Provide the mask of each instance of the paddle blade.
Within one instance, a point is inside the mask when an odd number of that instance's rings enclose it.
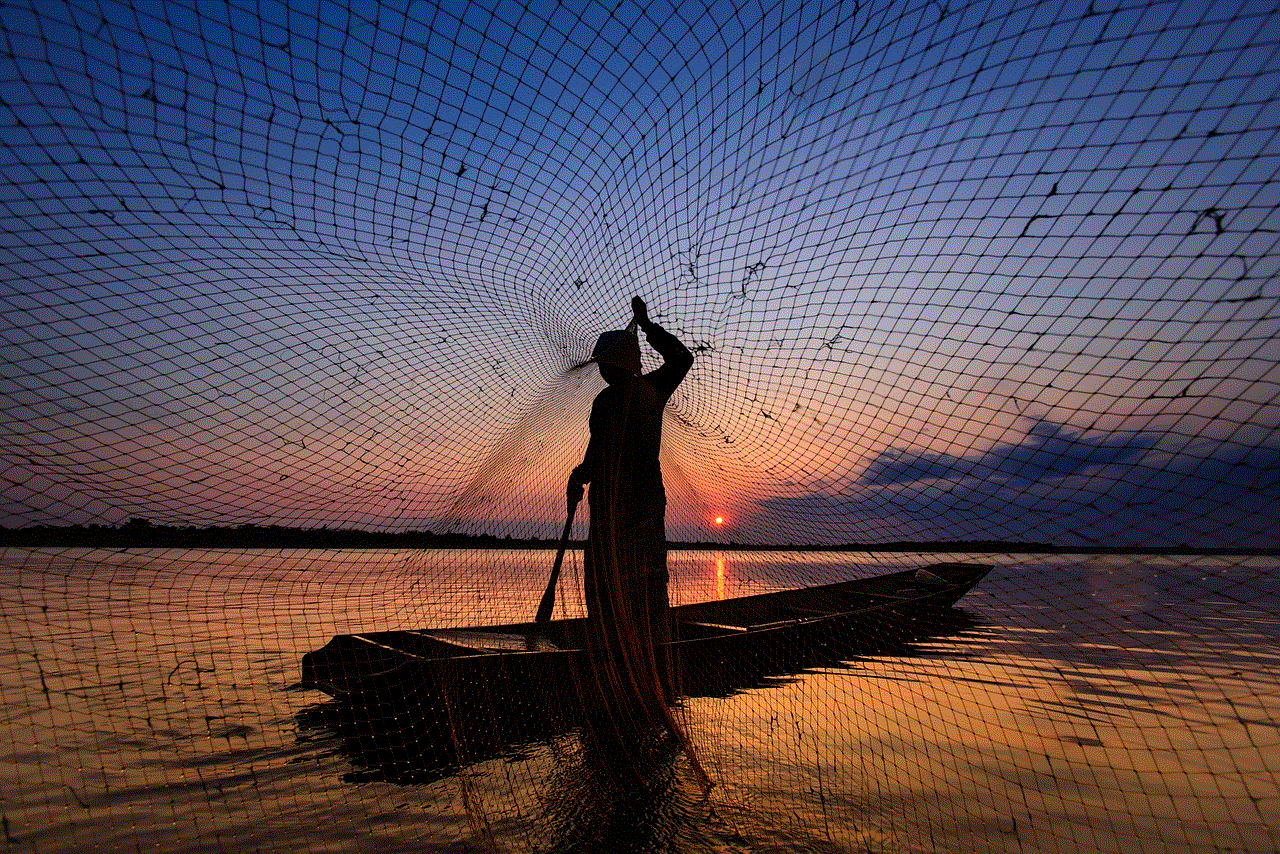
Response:
[[[555,590],[571,530],[577,504],[575,501],[569,506],[566,522],[561,537],[557,553],[549,580],[539,605],[535,619],[537,623],[550,622],[555,600]]]
[[[555,599],[555,589],[563,557],[563,548],[558,555],[546,588],[543,593],[535,619],[537,623],[549,622],[553,611]]]

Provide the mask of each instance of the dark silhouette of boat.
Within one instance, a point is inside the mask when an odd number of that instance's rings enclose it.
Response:
[[[325,729],[339,737],[341,750],[353,763],[352,779],[418,783],[437,779],[467,765],[592,724],[596,707],[583,619],[450,629],[390,631],[335,636],[327,645],[303,657],[301,687],[320,689],[335,699],[303,709],[298,721],[303,734]],[[679,697],[720,697],[789,680],[807,669],[835,666],[860,656],[907,654],[922,640],[955,634],[976,624],[966,614],[951,607],[989,572],[989,565],[950,563],[832,584],[673,607],[673,634],[668,650]]]

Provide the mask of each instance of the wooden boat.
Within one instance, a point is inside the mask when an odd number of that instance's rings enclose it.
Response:
[[[598,686],[591,680],[583,619],[430,630],[387,631],[335,636],[326,646],[303,656],[301,687],[320,689],[335,699],[306,708],[299,716],[301,738],[338,736],[338,750],[351,761],[350,780],[427,783],[476,761],[523,750],[522,745],[546,741],[566,732],[599,727]],[[794,679],[795,674],[818,667],[836,667],[862,656],[911,654],[919,641],[954,634],[975,624],[952,606],[988,573],[990,566],[950,563],[833,584],[673,607],[673,639],[668,648],[678,695],[685,697],[721,697]]]
[[[887,624],[953,605],[988,573],[989,565],[950,563],[820,586],[673,607],[672,656],[686,674],[750,650],[756,659],[765,651],[784,645],[796,645],[858,624],[860,637],[876,626],[892,635]],[[583,655],[585,620],[569,619],[549,622],[447,629],[386,631],[335,636],[326,646],[302,657],[302,687],[317,688],[333,696],[370,692],[388,693],[394,684],[419,688],[444,664],[467,671],[476,679],[513,670],[541,673],[574,665]]]

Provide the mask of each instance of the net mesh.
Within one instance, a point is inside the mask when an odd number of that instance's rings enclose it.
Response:
[[[433,850],[1274,850],[1280,846],[1276,530],[1280,530],[1278,14],[1266,4],[1175,2],[788,3],[443,5],[4,3],[0,70],[3,544],[3,833],[14,850],[379,850],[388,845]],[[470,650],[461,628],[532,622],[565,518],[565,481],[586,450],[591,402],[606,385],[587,360],[598,333],[629,322],[633,295],[694,354],[694,367],[665,406],[662,455],[672,604],[681,606],[961,561],[996,567],[954,610],[921,606],[834,621],[764,646],[743,643],[690,677],[670,710],[674,739],[619,765],[620,745],[593,736],[585,684],[505,670],[535,647],[450,665],[434,694],[353,700],[299,686],[301,659],[336,636],[434,628]],[[584,615],[580,542],[591,520],[580,510],[557,591],[555,626]]]

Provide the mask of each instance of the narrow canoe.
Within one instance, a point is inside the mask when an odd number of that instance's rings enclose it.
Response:
[[[341,635],[303,658],[303,687],[321,689],[333,699],[306,707],[297,716],[301,738],[336,739],[337,751],[350,762],[349,780],[427,784],[489,757],[521,755],[528,745],[546,743],[572,731],[593,742],[632,744],[639,729],[613,726],[631,710],[628,698],[602,697],[583,644],[585,625],[581,619],[540,623]],[[669,647],[676,692],[681,697],[722,697],[793,681],[798,674],[818,668],[839,668],[861,657],[919,654],[925,642],[956,635],[976,625],[966,613],[951,607],[987,574],[989,566],[945,564],[841,583],[682,606],[673,609],[673,640]]]
[[[949,563],[832,584],[673,607],[671,653],[682,674],[683,695],[720,694],[698,672],[731,666],[736,655],[760,662],[787,652],[802,659],[807,642],[828,646],[843,640],[875,644],[877,631],[885,643],[911,631],[913,618],[928,619],[957,602],[988,573],[989,565]],[[450,674],[470,672],[473,681],[493,677],[490,688],[496,690],[501,683],[535,674],[542,679],[581,662],[585,636],[584,619],[570,619],[547,622],[445,629],[385,631],[336,636],[324,647],[302,657],[302,686],[319,689],[333,696],[372,692],[388,696],[400,689],[420,690],[445,666]]]

